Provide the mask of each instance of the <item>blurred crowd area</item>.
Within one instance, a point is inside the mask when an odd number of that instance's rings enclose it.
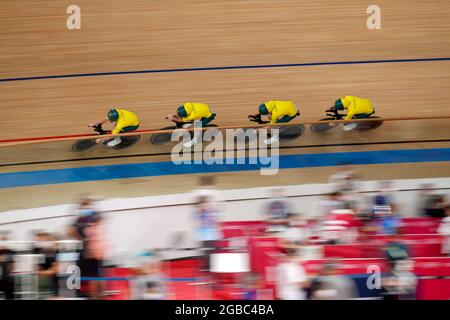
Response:
[[[153,300],[174,299],[273,299],[291,300],[354,299],[360,298],[355,280],[342,271],[342,260],[340,256],[331,257],[315,256],[318,247],[348,244],[367,243],[371,237],[379,236],[384,238],[381,258],[388,266],[379,279],[372,279],[371,285],[377,288],[376,299],[415,299],[419,276],[414,273],[411,249],[405,241],[404,218],[399,215],[399,203],[395,186],[392,181],[380,181],[376,192],[360,193],[358,187],[361,177],[348,166],[330,177],[331,192],[317,201],[318,210],[313,214],[302,212],[304,208],[296,208],[283,189],[278,187],[271,190],[257,228],[240,230],[242,236],[230,237],[225,234],[222,224],[225,204],[212,176],[200,176],[200,187],[192,192],[196,200],[191,210],[198,247],[184,250],[195,249],[196,255],[183,260],[171,261],[164,258],[163,249],[151,248],[137,255],[132,268],[120,268],[106,261],[108,247],[107,236],[103,227],[104,215],[96,207],[96,198],[88,194],[81,194],[76,201],[73,221],[57,234],[42,230],[30,230],[30,241],[16,241],[8,231],[1,232],[0,253],[0,298],[7,299],[147,299]],[[437,222],[436,235],[441,237],[439,257],[450,256],[450,207],[446,190],[437,189],[431,184],[417,186],[417,216]],[[253,258],[259,247],[249,248],[248,237],[276,239],[276,263],[271,269],[272,287],[268,285],[268,273],[264,270],[252,270]],[[300,262],[315,259],[324,260],[319,269],[311,274]]]

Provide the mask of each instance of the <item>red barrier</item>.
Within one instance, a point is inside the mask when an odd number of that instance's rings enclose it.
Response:
[[[361,244],[325,245],[323,250],[325,258],[381,258],[383,255],[382,248],[383,250],[383,244],[386,243],[385,239],[378,239],[375,244]],[[442,246],[442,237],[438,235],[432,235],[427,238],[420,239],[402,239],[402,243],[406,244],[409,248],[411,257],[438,257],[442,256],[441,248]]]
[[[440,219],[435,218],[419,217],[415,217],[413,218],[406,218],[402,219],[403,226],[401,228],[401,234],[431,234],[436,233],[440,223]]]
[[[253,237],[248,239],[248,245],[250,264],[250,268],[253,272],[257,272],[263,274],[265,271],[265,267],[267,264],[268,254],[279,253],[280,249],[278,243],[278,237]]]
[[[343,274],[351,275],[356,274],[367,274],[372,272],[368,270],[369,266],[378,266],[382,273],[388,271],[388,266],[384,260],[375,258],[371,259],[365,259],[360,258],[356,259],[344,259],[340,260],[340,269]],[[323,265],[327,260],[320,259],[322,260],[309,260],[302,263],[303,266],[310,275],[314,275],[318,273],[321,269]]]
[[[402,241],[406,241],[408,243],[434,243],[441,242],[443,238],[441,235],[435,233],[433,234],[402,234],[401,237]],[[384,244],[389,239],[389,235],[380,234],[382,235],[367,235],[358,242],[361,242],[373,244]]]
[[[107,300],[127,300],[131,299],[130,284],[129,280],[115,280],[111,281],[105,281],[105,290],[111,292],[111,295],[107,296]],[[134,275],[133,271],[127,268],[105,268],[104,271],[104,276],[114,278],[128,278]]]
[[[450,257],[442,257],[438,258],[415,258],[414,272],[423,279],[419,280],[417,299],[426,300],[446,300],[450,299]],[[445,277],[440,279],[434,277]]]
[[[266,227],[266,223],[263,221],[233,221],[229,222],[222,222],[221,227],[222,233],[224,238],[227,239],[235,237],[260,236],[264,234]]]
[[[450,277],[450,257],[425,257],[423,258],[418,258],[414,259],[415,263],[414,267],[414,271],[417,275],[422,276],[443,276]]]
[[[450,279],[421,279],[418,285],[417,294],[416,298],[419,300],[450,300]]]
[[[347,259],[356,258],[381,258],[382,256],[381,245],[353,244],[349,245],[327,245],[323,246],[323,250],[324,258],[343,258]]]

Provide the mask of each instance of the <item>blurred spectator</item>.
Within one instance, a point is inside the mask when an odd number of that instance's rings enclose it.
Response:
[[[441,218],[445,217],[445,211],[446,205],[444,196],[433,192],[433,184],[423,184],[421,187],[421,191],[419,194],[419,206],[421,214],[425,216],[433,217],[437,218]]]
[[[105,244],[101,214],[95,208],[92,196],[85,194],[80,194],[77,206],[75,210],[75,221],[69,227],[67,232],[70,239],[79,240],[82,244],[79,253],[79,265],[81,274],[85,277],[101,277],[102,262],[104,258]],[[103,283],[100,281],[81,282],[85,286],[89,288],[87,296],[96,299],[101,298],[103,293]]]
[[[287,216],[285,227],[278,235],[281,239],[289,244],[294,245],[301,245],[309,241],[310,233],[308,226],[308,221],[301,216],[303,215],[290,213]]]
[[[79,195],[75,209],[75,214],[78,216],[88,216],[97,212],[95,204],[94,198],[91,194],[83,193]]]
[[[306,291],[308,284],[308,279],[304,269],[296,258],[296,252],[295,248],[288,248],[290,247],[284,249],[285,256],[277,267],[276,274],[276,289],[278,298],[282,300],[306,300]]]
[[[398,262],[404,260],[409,259],[410,255],[408,246],[401,242],[401,235],[397,233],[390,234],[387,242],[383,248],[384,256],[387,260],[390,266],[391,270],[395,269]]]
[[[433,195],[431,196],[430,196],[425,208],[425,214],[428,216],[436,218],[443,218],[445,217],[446,207],[447,206],[444,195]]]
[[[222,196],[221,192],[216,188],[216,177],[209,175],[203,176],[202,174],[199,178],[199,185],[198,189],[193,190],[192,193],[194,200],[196,200],[200,197],[205,197],[206,202],[209,202],[209,206],[213,209],[218,213],[225,211],[225,203]]]
[[[334,185],[332,187],[335,192],[357,192],[358,186],[357,187],[359,177],[352,169],[349,165],[342,165],[338,170],[338,172],[329,177],[329,182]]]
[[[382,295],[385,300],[408,300],[415,299],[416,295],[416,291],[418,280],[417,276],[412,272],[413,266],[413,261],[409,259],[404,259],[397,262],[395,266],[392,270],[388,275],[383,277],[382,282]]]
[[[331,213],[333,210],[340,209],[344,209],[345,205],[345,203],[342,198],[342,193],[338,191],[334,191],[334,192],[328,194],[326,198],[320,201],[319,202],[319,211],[320,209],[319,219],[323,219],[328,217]]]
[[[322,224],[320,230],[320,238],[324,243],[329,244],[345,244],[352,243],[356,240],[357,236],[357,227],[356,222],[354,218],[354,211],[347,209],[338,209],[331,211],[329,216]]]
[[[373,198],[373,207],[375,211],[377,207],[390,207],[392,211],[396,211],[396,205],[393,193],[394,193],[394,189],[393,189],[391,181],[381,181],[379,184],[379,189],[377,193]]]
[[[332,188],[333,192],[339,192],[340,194],[339,198],[344,204],[343,208],[352,209],[355,213],[359,213],[360,199],[358,188],[358,182],[359,176],[354,172],[350,166],[342,166],[337,173],[333,175],[329,178],[329,182],[332,184]]]
[[[197,203],[195,209],[195,217],[197,236],[197,240],[200,244],[204,252],[204,258],[203,271],[208,272],[209,270],[209,265],[210,255],[217,247],[217,241],[221,240],[222,236],[219,223],[219,219],[218,214],[215,209],[208,200],[208,197],[204,196],[200,196],[197,200]]]
[[[416,298],[416,291],[418,282],[418,278],[413,272],[414,261],[409,259],[405,259],[398,262],[394,271],[393,274],[396,279],[397,289],[399,293],[399,300],[410,300]]]
[[[270,192],[270,197],[269,202],[267,206],[266,213],[266,219],[265,219],[269,226],[266,230],[268,232],[277,232],[282,231],[285,227],[287,223],[288,217],[290,210],[287,199],[284,195],[284,192],[282,188],[273,188]]]
[[[399,229],[401,225],[401,218],[396,214],[392,212],[390,206],[381,207],[377,208],[376,214],[378,218],[378,234],[385,234],[390,235],[399,233]]]
[[[442,251],[445,255],[450,256],[450,206],[448,206],[446,210],[446,216],[441,222],[438,229],[438,233],[444,237],[444,240],[442,244]]]
[[[342,193],[338,191],[335,191],[328,194],[323,198],[317,202],[317,213],[313,215],[312,221],[310,227],[312,236],[318,236],[322,232],[324,223],[331,218],[330,217],[333,210],[345,208],[345,203],[342,198]]]
[[[97,214],[90,219],[88,224],[84,226],[83,232],[84,236],[83,241],[83,249],[80,256],[80,271],[83,277],[98,278],[102,277],[102,270],[106,252],[106,245],[105,236],[103,228],[102,219]],[[89,288],[88,297],[95,299],[100,299],[103,295],[103,282],[99,280],[89,281]]]
[[[159,289],[159,284],[155,282],[151,281],[147,281],[146,283],[145,281],[145,290],[143,295],[142,296],[142,300],[162,300],[164,299],[164,295],[162,294],[161,293]]]
[[[312,281],[310,293],[310,299],[315,300],[346,300],[358,297],[356,285],[352,279],[342,274],[339,266],[337,262],[330,261],[324,264],[323,268],[319,276]]]
[[[32,253],[38,255],[43,255],[38,266],[38,270],[37,272],[39,280],[39,292],[41,297],[53,297],[58,295],[58,263],[56,258],[58,253],[57,240],[55,236],[47,232],[38,232],[36,235],[35,242],[33,245]]]
[[[433,193],[433,188],[434,188],[433,184],[429,183],[424,183],[419,186],[419,189],[417,197],[417,209],[419,214],[421,215],[425,215],[425,207],[429,200],[428,201],[429,196]]]
[[[14,265],[14,256],[15,252],[11,249],[8,242],[10,239],[10,233],[6,231],[2,231],[0,235],[0,293],[6,300],[14,299],[14,279],[12,274]]]
[[[167,299],[166,277],[165,276],[161,269],[161,262],[158,256],[154,252],[148,251],[142,257],[142,263],[141,267],[136,269],[137,274],[134,280],[134,290],[133,295],[135,299],[144,300],[160,300]]]
[[[331,219],[324,221],[321,227],[320,232],[320,239],[322,243],[331,245],[338,244],[342,243],[342,236],[346,231],[348,226],[347,222]]]
[[[98,220],[100,213],[96,210],[94,205],[92,196],[85,194],[80,194],[75,211],[76,218],[73,224],[69,228],[69,234],[71,238],[83,241],[86,238],[85,233],[85,228],[93,221]]]

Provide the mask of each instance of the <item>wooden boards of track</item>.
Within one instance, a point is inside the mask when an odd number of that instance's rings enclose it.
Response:
[[[5,24],[0,30],[0,80],[9,78],[105,72],[189,68],[242,66],[321,62],[349,62],[357,60],[374,60],[445,57],[450,51],[450,8],[446,0],[421,1],[413,0],[398,2],[383,0],[376,3],[382,8],[382,29],[370,30],[366,28],[367,7],[358,0],[304,2],[295,0],[267,1],[250,0],[242,2],[193,0],[188,3],[183,0],[165,1],[118,0],[76,1],[82,11],[82,30],[66,30],[66,5],[56,0],[35,1],[26,6],[12,1],[0,3],[0,15]],[[155,129],[165,126],[164,116],[185,101],[202,101],[211,105],[218,115],[216,121],[222,125],[238,125],[246,121],[247,114],[254,113],[259,103],[272,99],[290,99],[300,106],[304,120],[315,120],[323,116],[323,111],[337,98],[350,93],[372,99],[378,113],[385,117],[446,114],[450,100],[450,61],[400,63],[323,65],[318,66],[158,73],[113,75],[4,82],[0,82],[0,109],[9,116],[1,120],[0,138],[9,138],[84,133],[87,124],[104,117],[107,110],[113,106],[125,107],[137,112],[145,129]]]
[[[366,23],[369,16],[366,11],[371,3],[358,0],[324,0],[310,1],[288,0],[248,0],[244,1],[172,0],[78,0],[73,3],[62,2],[58,0],[30,0],[25,2],[1,1],[0,6],[1,21],[0,76],[4,78],[75,73],[105,72],[150,69],[164,69],[221,66],[311,62],[410,58],[419,57],[438,57],[448,55],[450,43],[450,8],[447,0],[404,0],[400,1],[380,0],[375,3],[381,8],[381,30],[368,30]],[[66,26],[67,15],[66,10],[70,4],[77,4],[81,10],[81,30],[68,30]]]

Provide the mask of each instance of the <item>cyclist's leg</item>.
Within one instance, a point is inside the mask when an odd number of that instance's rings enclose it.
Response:
[[[124,127],[121,131],[121,133],[130,132],[137,130],[139,128],[139,124],[134,126],[130,126]]]
[[[212,113],[210,117],[206,118],[203,118],[201,119],[202,127],[206,127],[211,121],[213,121],[216,115],[215,113]]]
[[[107,146],[112,147],[116,146],[122,142],[122,140],[120,136],[119,136],[112,138],[108,143],[107,141]]]
[[[352,117],[354,119],[362,119],[369,118],[373,113],[368,114],[364,113],[360,114],[357,114]]]
[[[342,129],[345,131],[350,131],[356,128],[357,127],[357,123],[353,122],[352,123],[348,123],[343,125]]]
[[[120,136],[118,136],[116,137],[107,143],[107,144],[109,147],[113,147],[116,146],[122,142],[122,140]],[[121,133],[130,132],[134,131],[138,129],[139,125],[134,125],[136,126],[128,126],[123,128],[120,132]]]
[[[217,115],[214,113],[212,113],[210,117],[206,118],[202,118],[200,121],[200,123],[202,127],[206,127],[215,117]],[[198,142],[198,137],[195,133],[194,136],[190,141],[189,141],[183,144],[184,147],[191,147]],[[197,121],[195,124],[195,126],[197,126],[199,125]],[[191,123],[191,125],[190,127],[194,126]],[[185,127],[184,124],[183,127]]]
[[[210,119],[205,125],[205,118],[202,118],[202,119],[194,121],[194,122],[185,123],[181,126],[184,128],[199,128],[200,124],[202,127],[206,126],[207,123],[213,119]],[[187,148],[191,147],[198,142],[198,136],[200,132],[196,131],[195,131],[191,133],[192,135],[192,139],[187,142],[186,142],[182,145]]]
[[[297,116],[298,115],[292,116],[284,115],[286,116],[284,116],[280,119],[277,120],[277,123],[287,123],[289,122]]]
[[[350,131],[354,129],[358,126],[358,123],[354,122],[352,123],[350,123],[343,126],[343,130],[346,131]],[[364,119],[369,117],[373,114],[371,112],[370,114],[364,113],[360,113],[362,114],[357,114],[352,117],[352,119]]]
[[[186,128],[184,129],[192,128],[194,126],[194,122],[182,122],[184,123],[179,123],[177,124],[177,128]]]

